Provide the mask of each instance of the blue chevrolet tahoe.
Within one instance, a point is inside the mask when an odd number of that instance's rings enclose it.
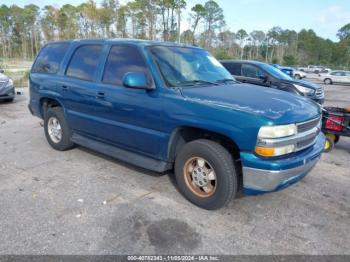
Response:
[[[30,75],[30,99],[29,108],[32,114],[44,120],[44,131],[49,144],[56,150],[68,150],[77,144],[141,167],[158,172],[162,172],[173,169],[179,190],[192,203],[206,209],[218,209],[235,197],[239,189],[248,194],[254,194],[277,191],[301,179],[315,166],[323,150],[324,138],[320,131],[321,109],[315,102],[296,95],[268,88],[239,83],[230,74],[210,53],[197,47],[160,42],[133,40],[74,40],[50,43],[43,47],[33,65]]]

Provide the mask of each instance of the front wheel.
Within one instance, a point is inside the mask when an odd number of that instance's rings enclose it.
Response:
[[[75,145],[71,141],[71,131],[65,119],[63,111],[61,107],[54,107],[52,108],[48,108],[45,113],[44,122],[44,127],[45,135],[49,144],[55,149],[61,151],[70,149]]]
[[[230,154],[224,147],[217,143],[209,140],[200,139],[188,143],[183,146],[176,158],[175,165],[175,176],[180,192],[192,203],[204,209],[213,210],[221,208],[234,198],[237,192],[237,173],[234,164],[233,158]]]

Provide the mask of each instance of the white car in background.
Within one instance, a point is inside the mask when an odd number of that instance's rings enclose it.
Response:
[[[320,75],[321,79],[325,84],[329,85],[334,83],[345,84],[350,84],[350,71],[332,71],[331,73],[325,74]]]
[[[293,69],[293,74],[294,78],[300,80],[304,78],[306,78],[307,74],[305,72],[297,70],[298,69]]]
[[[331,69],[329,68],[323,67],[325,66],[319,66],[309,65],[306,67],[299,67],[298,70],[301,71],[308,73],[313,73],[317,74],[322,73],[330,73],[331,71]]]

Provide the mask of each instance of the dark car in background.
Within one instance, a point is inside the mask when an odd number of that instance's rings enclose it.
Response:
[[[323,104],[324,100],[324,91],[322,87],[316,84],[310,82],[299,80],[294,79],[284,73],[278,69],[268,64],[256,61],[247,61],[225,60],[220,61],[226,69],[239,81],[245,83],[274,88],[277,89],[297,94],[311,99],[320,104]]]
[[[11,102],[14,100],[15,94],[15,90],[13,82],[9,77],[4,74],[4,70],[0,69],[0,102]]]

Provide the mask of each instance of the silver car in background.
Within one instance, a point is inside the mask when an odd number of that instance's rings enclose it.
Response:
[[[14,100],[15,96],[15,90],[13,81],[10,78],[4,74],[4,70],[0,69],[0,102],[11,102]]]
[[[332,71],[331,73],[325,74],[320,75],[321,79],[324,83],[328,85],[337,83],[340,84],[350,84],[350,71],[342,71],[338,70],[340,71]]]

